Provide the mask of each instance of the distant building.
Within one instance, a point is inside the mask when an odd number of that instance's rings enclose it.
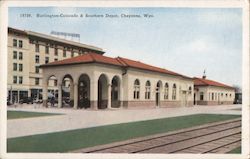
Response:
[[[206,76],[201,77],[203,78],[194,78],[194,105],[213,105],[232,104],[234,103],[235,95],[235,88],[212,80],[206,79]]]
[[[8,99],[13,102],[19,102],[19,100],[28,97],[37,98],[41,98],[42,84],[43,77],[42,74],[42,70],[38,67],[42,64],[77,56],[91,51],[99,54],[103,54],[105,52],[101,49],[96,47],[62,39],[47,35],[30,31],[19,30],[14,28],[9,27],[8,30],[8,80],[7,84],[8,92]],[[57,94],[57,87],[54,86],[57,85],[57,82],[54,78],[49,81],[49,92],[55,95]]]

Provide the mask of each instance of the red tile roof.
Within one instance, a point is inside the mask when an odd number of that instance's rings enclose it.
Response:
[[[234,87],[229,86],[225,84],[217,82],[212,80],[201,78],[194,77],[194,85],[197,86],[213,86],[222,87],[234,89]]]
[[[46,67],[64,65],[80,64],[85,63],[95,63],[93,62],[99,63],[115,65],[115,66],[128,67],[146,70],[156,72],[173,75],[176,76],[180,76],[182,77],[191,79],[191,78],[177,73],[172,71],[171,71],[161,68],[153,66],[137,61],[132,60],[125,58],[120,57],[114,58],[109,57],[105,56],[95,53],[89,53],[85,54],[71,58],[53,62],[46,64],[40,66],[42,67]]]

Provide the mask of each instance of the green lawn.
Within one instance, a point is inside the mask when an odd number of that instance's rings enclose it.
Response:
[[[241,116],[233,115],[226,115],[204,114],[200,114],[196,115],[192,115],[160,119],[144,121],[127,123],[104,126],[74,130],[52,133],[37,135],[7,139],[7,151],[10,152],[66,152],[72,150],[89,147],[97,145],[104,144],[144,136],[176,130],[213,122],[226,120],[236,118]]]
[[[231,150],[233,151],[227,152],[230,154],[241,154],[241,147],[238,147],[238,148]]]
[[[7,111],[7,117],[8,121],[10,119],[27,118],[36,117],[47,116],[56,115],[60,115],[62,114],[48,113],[33,112],[19,111]]]

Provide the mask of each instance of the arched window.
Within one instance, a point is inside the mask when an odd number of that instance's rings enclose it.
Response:
[[[164,92],[164,99],[168,99],[169,89],[168,83],[165,83]]]
[[[192,94],[192,87],[190,85],[189,90],[189,94]]]
[[[150,99],[151,86],[150,81],[147,81],[145,87],[145,99]]]
[[[176,84],[173,84],[172,95],[172,100],[176,100]]]
[[[140,83],[138,79],[136,79],[134,83],[134,99],[139,99],[140,97]]]

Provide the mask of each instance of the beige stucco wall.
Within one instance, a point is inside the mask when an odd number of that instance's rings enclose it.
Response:
[[[135,69],[128,69],[126,73],[121,67],[99,64],[79,64],[77,65],[69,65],[59,66],[44,68],[43,75],[44,79],[46,79],[53,75],[58,79],[58,83],[60,83],[65,75],[69,74],[72,76],[74,83],[78,83],[78,80],[81,74],[86,74],[89,76],[91,85],[90,84],[91,89],[90,94],[90,100],[94,102],[98,100],[98,79],[103,73],[107,79],[109,86],[113,78],[113,77],[117,76],[121,84],[119,88],[119,100],[127,103],[129,107],[131,102],[139,102],[131,105],[151,105],[155,106],[156,96],[155,98],[156,90],[156,85],[159,80],[162,84],[160,92],[160,101],[163,102],[159,105],[165,106],[168,101],[168,104],[173,105],[186,106],[192,104],[193,96],[193,81],[169,75],[162,74],[154,72],[147,71]],[[138,78],[140,81],[140,99],[134,99],[133,95],[134,89],[134,82]],[[151,99],[145,99],[145,84],[148,79],[151,84]],[[164,86],[167,81],[169,88],[169,99],[164,99]],[[172,87],[175,82],[177,87],[176,94],[176,100],[172,100]],[[192,87],[192,92],[188,91],[189,87]],[[105,94],[104,98],[106,99],[109,97]],[[186,94],[186,96],[183,96],[183,90]]]
[[[160,94],[160,101],[162,102],[159,106],[164,105],[163,103],[168,101],[173,102],[180,102],[184,100],[183,96],[180,95],[182,95],[182,91],[187,91],[190,86],[191,86],[193,91],[193,89],[193,81],[184,79],[183,78],[160,73],[143,70],[135,69],[129,69],[127,73],[126,79],[127,83],[127,89],[124,93],[124,100],[131,101],[137,101],[150,102],[154,104],[155,104],[156,98],[156,86],[158,81],[160,81],[161,85]],[[134,87],[134,82],[137,78],[140,82],[140,98],[138,99],[134,99],[133,95]],[[145,99],[145,95],[146,83],[149,80],[151,84],[151,98],[149,99]],[[164,99],[164,88],[166,82],[169,86],[169,90],[168,99]],[[176,98],[174,101],[172,98],[172,87],[175,83],[177,87],[176,92]],[[193,92],[191,90],[191,94],[187,94],[186,99],[188,101],[192,101]],[[186,104],[182,103],[183,107]]]
[[[230,88],[221,87],[211,86],[196,86],[197,89],[198,87],[198,91],[196,91],[196,98],[197,104],[215,105],[218,104],[233,104],[233,103],[235,96],[235,90]],[[204,100],[202,101],[200,101],[200,93],[203,92],[204,94]],[[212,100],[212,93],[214,94],[214,98]],[[227,98],[226,96],[227,93]],[[224,95],[221,95],[222,94]]]

